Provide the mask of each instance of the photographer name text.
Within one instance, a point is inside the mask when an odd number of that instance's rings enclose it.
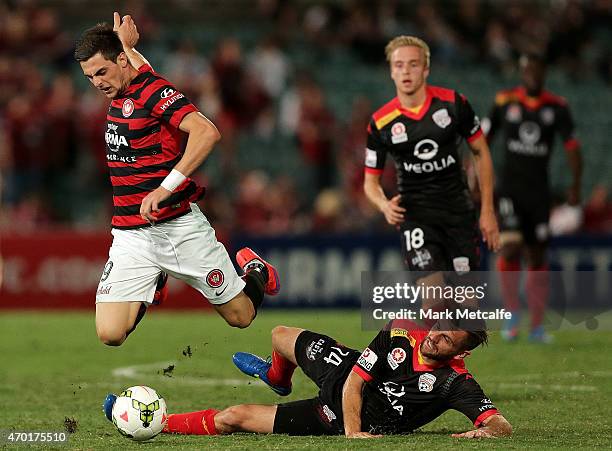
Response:
[[[438,311],[417,309],[419,310],[405,309],[394,310],[389,311],[378,308],[372,311],[373,318],[377,320],[394,320],[398,319],[419,320],[459,320],[464,319],[477,320],[508,320],[512,318],[512,313],[503,309],[497,309],[489,311],[476,310],[467,308],[458,308],[454,310],[448,310]]]

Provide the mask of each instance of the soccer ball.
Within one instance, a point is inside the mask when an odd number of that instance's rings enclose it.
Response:
[[[119,432],[123,435],[133,440],[140,441],[148,440],[156,436],[162,431],[167,419],[167,412],[165,400],[157,394],[157,392],[151,388],[146,386],[135,386],[126,389],[118,396],[112,410],[112,419]]]

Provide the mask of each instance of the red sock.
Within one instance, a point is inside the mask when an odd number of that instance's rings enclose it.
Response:
[[[291,379],[295,369],[296,365],[283,357],[275,351],[272,352],[272,365],[268,371],[267,376],[272,384],[286,387],[291,385]]]
[[[543,265],[539,267],[532,267],[528,268],[526,283],[527,301],[531,316],[531,329],[541,325],[548,302],[549,292],[549,274],[547,265]]]
[[[508,260],[503,257],[499,257],[497,261],[497,268],[500,274],[502,297],[507,311],[514,312],[520,310],[519,289],[521,265],[519,260]]]
[[[217,435],[218,433],[215,426],[214,417],[219,411],[214,409],[209,409],[201,411],[180,414],[170,414],[163,432],[166,433],[170,433],[190,435]]]

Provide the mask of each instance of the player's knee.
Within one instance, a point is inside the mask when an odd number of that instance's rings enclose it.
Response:
[[[289,329],[289,328],[285,326],[280,325],[275,327],[271,330],[272,340],[274,340],[281,337],[287,333]]]
[[[98,337],[103,344],[110,346],[120,346],[125,340],[126,336],[125,331],[115,328],[101,327],[97,327],[97,333]]]
[[[115,334],[99,334],[98,336],[101,342],[108,346],[120,346],[125,340],[125,334],[121,335]]]
[[[230,326],[238,328],[247,328],[252,322],[254,318],[254,313],[247,311],[248,312],[238,311],[236,312],[232,312],[226,315],[225,318],[226,321]]]
[[[283,326],[276,326],[271,330],[272,344],[273,348],[278,350],[284,347],[283,345],[287,341],[287,337],[291,335],[292,331],[296,330],[295,328]]]
[[[272,346],[273,350],[292,362],[296,363],[295,348],[297,337],[305,330],[300,328],[281,326],[277,326],[272,331],[271,336]]]

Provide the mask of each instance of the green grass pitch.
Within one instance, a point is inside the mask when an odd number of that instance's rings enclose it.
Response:
[[[237,351],[249,351],[265,356],[270,354],[270,329],[279,324],[303,327],[328,334],[350,346],[361,348],[368,344],[374,333],[361,331],[359,313],[351,311],[263,311],[250,328],[243,330],[229,328],[217,315],[202,313],[151,313],[122,347],[110,348],[99,343],[95,335],[93,313],[0,313],[1,342],[0,393],[2,430],[64,431],[64,417],[76,419],[79,428],[69,438],[68,449],[326,449],[409,449],[487,448],[508,449],[599,448],[612,446],[612,390],[611,327],[589,332],[581,325],[556,332],[556,344],[545,346],[528,345],[524,340],[512,345],[501,342],[498,334],[493,334],[489,348],[476,350],[468,360],[468,366],[485,391],[514,426],[514,436],[510,438],[475,441],[460,441],[449,437],[450,433],[470,429],[470,422],[457,412],[450,412],[414,434],[366,441],[348,441],[342,437],[297,437],[242,434],[218,437],[192,437],[161,435],[146,444],[134,443],[122,437],[103,416],[100,405],[106,394],[137,384],[151,385],[164,396],[171,412],[216,408],[242,403],[276,403],[282,400],[259,382],[250,380],[233,367],[230,356]],[[294,393],[284,400],[295,400],[316,395],[316,387],[298,371],[294,379]],[[164,375],[162,370],[172,364],[176,365],[172,373]],[[17,449],[15,445],[0,444],[0,448]],[[67,449],[56,444],[55,449]]]

